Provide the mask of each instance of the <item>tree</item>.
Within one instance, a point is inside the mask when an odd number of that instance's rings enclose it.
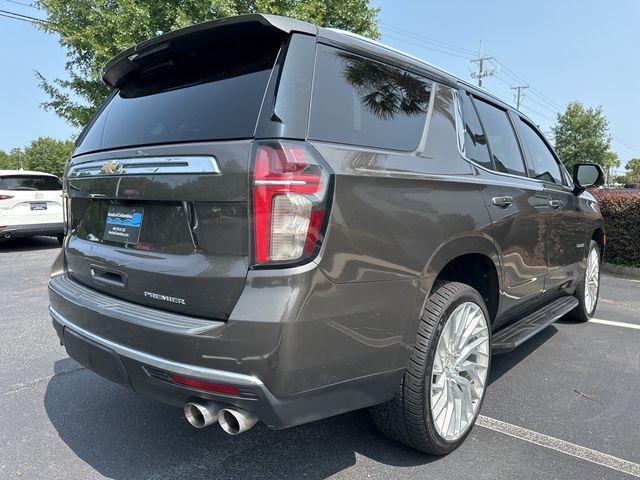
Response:
[[[65,67],[68,73],[68,78],[47,79],[36,71],[41,87],[50,98],[42,107],[51,110],[74,126],[80,127],[86,124],[109,93],[109,88],[101,82],[102,68],[111,57],[135,44],[160,34],[196,23],[233,15],[258,12],[284,15],[326,26],[341,28],[374,38],[380,36],[377,27],[379,9],[370,7],[368,0],[124,0],[38,0],[36,5],[47,13],[47,22],[38,24],[40,29],[59,35],[59,42],[67,51],[68,60]]]
[[[602,166],[605,172],[606,176],[606,182],[608,185],[612,181],[614,173],[615,168],[620,167],[620,161],[618,156],[614,151],[610,151],[605,154]]]
[[[75,147],[73,141],[69,140],[56,140],[50,137],[41,137],[31,142],[29,146],[24,149],[24,154],[26,161],[25,168],[32,170],[47,172],[55,175],[61,177],[64,171],[67,161],[71,156]]]
[[[25,168],[26,162],[25,156],[23,150],[20,148],[12,148],[8,153],[4,152],[0,152],[0,168],[14,170]]]
[[[69,140],[60,141],[49,137],[40,137],[24,148],[14,148],[8,153],[0,151],[0,169],[9,169],[16,170],[20,169],[41,171],[51,173],[58,176],[62,176],[67,161],[70,157],[75,147],[73,141]]]
[[[625,175],[630,183],[640,183],[640,158],[635,158],[628,161],[625,167],[626,175]]]
[[[608,155],[611,143],[611,139],[608,130],[608,123],[600,107],[595,108],[586,108],[579,102],[572,102],[567,105],[565,112],[557,114],[557,124],[552,128],[555,138],[555,149],[567,169],[571,172],[574,164],[582,162],[594,162],[607,169],[607,161],[612,160]]]
[[[4,151],[0,150],[0,170],[5,169],[15,169],[15,168],[12,157]]]

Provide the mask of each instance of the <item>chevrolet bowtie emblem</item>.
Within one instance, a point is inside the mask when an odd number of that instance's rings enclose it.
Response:
[[[111,160],[109,161],[103,165],[100,171],[101,174],[112,174],[117,172],[122,169],[122,165],[117,162],[118,161]]]

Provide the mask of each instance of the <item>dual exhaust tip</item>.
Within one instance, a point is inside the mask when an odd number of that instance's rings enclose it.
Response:
[[[230,435],[237,435],[250,429],[257,423],[258,418],[246,411],[241,409],[229,407],[221,407],[221,405],[215,402],[190,402],[185,404],[184,409],[184,413],[187,420],[191,425],[197,428],[204,428],[214,423],[218,422],[223,430]]]

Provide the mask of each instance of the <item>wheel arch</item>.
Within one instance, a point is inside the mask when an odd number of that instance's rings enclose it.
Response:
[[[598,244],[600,251],[600,255],[601,261],[604,257],[606,246],[606,235],[603,224],[599,224],[593,227],[590,239],[594,241]]]
[[[500,309],[500,293],[502,285],[500,256],[491,237],[475,235],[453,238],[441,245],[430,258],[425,270],[427,299],[438,280],[456,281],[469,285],[478,291],[485,300],[490,316],[490,322],[494,321]]]

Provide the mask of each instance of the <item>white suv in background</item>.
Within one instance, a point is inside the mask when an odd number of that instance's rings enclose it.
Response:
[[[33,171],[13,170],[0,170],[0,241],[6,240],[17,237],[27,237],[39,235],[55,236],[62,243],[64,235],[64,230],[62,200],[62,185],[59,178],[51,174]]]

